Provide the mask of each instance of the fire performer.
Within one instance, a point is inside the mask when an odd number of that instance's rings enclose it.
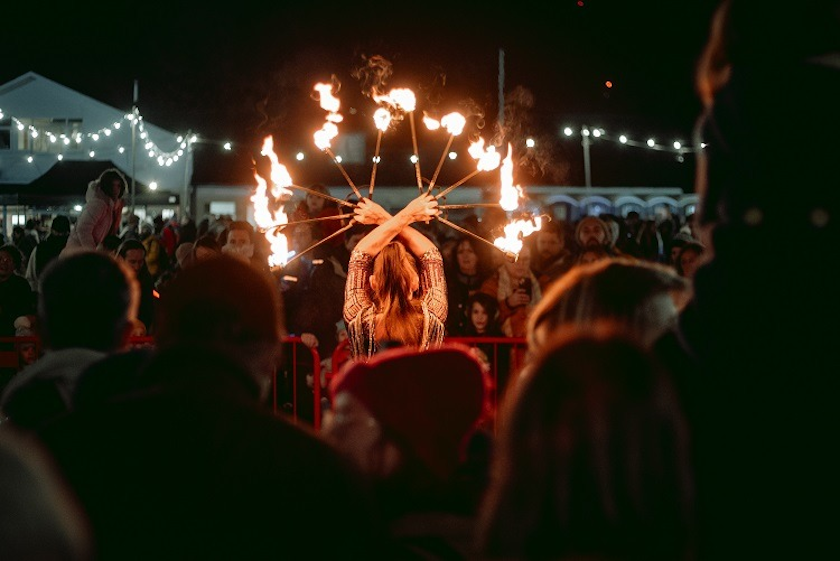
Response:
[[[424,350],[442,343],[445,333],[445,322],[448,308],[442,256],[431,240],[410,225],[415,222],[428,222],[439,213],[437,201],[432,195],[422,194],[393,216],[368,198],[362,198],[355,210],[357,223],[377,225],[374,229],[360,240],[351,254],[345,292],[344,314],[352,354],[355,360],[367,360],[381,348],[400,345]]]

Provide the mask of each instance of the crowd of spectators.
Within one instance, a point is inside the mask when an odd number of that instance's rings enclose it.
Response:
[[[223,217],[157,219],[150,225],[128,216],[115,228],[121,179],[114,173],[89,188],[97,212],[84,213],[87,235],[56,216],[44,240],[33,223],[0,248],[0,335],[35,335],[43,351],[3,379],[0,431],[0,556],[4,559],[260,559],[264,558],[652,560],[830,558],[835,548],[837,457],[829,447],[837,426],[837,378],[831,369],[836,333],[825,327],[838,313],[830,255],[837,245],[836,132],[825,124],[840,122],[839,20],[836,0],[807,2],[795,13],[766,6],[766,19],[757,19],[748,0],[722,0],[696,72],[702,110],[697,123],[699,211],[686,219],[603,215],[551,220],[525,242],[516,259],[434,220],[422,225],[363,200],[356,207],[384,216],[320,244],[339,224],[336,209],[311,194],[290,209],[297,223],[284,231],[297,255],[288,267],[269,268],[267,242],[252,224]],[[444,342],[424,348],[391,342],[347,353],[346,278],[358,273],[361,250],[420,234],[448,287],[446,302],[436,301],[435,325],[445,325]],[[324,388],[323,418],[271,410],[271,389],[280,385],[280,400]],[[474,235],[490,240],[507,218],[496,208],[457,219]],[[323,359],[322,380],[312,376],[315,364],[290,364],[292,335]],[[779,122],[795,122],[813,141],[792,146],[770,141]],[[809,29],[808,40],[790,44],[788,28]],[[152,346],[132,347],[129,343],[138,333],[152,337]],[[782,193],[792,185],[804,186],[794,205]],[[383,282],[380,269],[371,268],[371,291]],[[381,343],[371,319],[364,334]],[[437,213],[436,202],[426,200],[427,219]],[[396,247],[402,264],[416,258]],[[413,277],[401,287],[420,291]]]

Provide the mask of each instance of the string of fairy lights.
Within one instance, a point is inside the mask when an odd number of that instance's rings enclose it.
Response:
[[[169,167],[178,161],[191,146],[199,141],[199,135],[194,133],[176,134],[173,139],[176,148],[168,151],[152,140],[145,128],[143,116],[138,111],[123,114],[122,119],[109,126],[91,132],[59,133],[40,129],[13,116],[8,117],[12,124],[20,132],[26,132],[33,140],[44,136],[52,144],[62,145],[74,150],[87,148],[90,159],[95,158],[97,150],[103,143],[114,140],[117,132],[125,125],[129,127],[136,122],[138,137],[147,156],[156,161],[160,167]],[[590,142],[599,141],[607,141],[627,146],[648,149],[676,154],[679,160],[684,154],[695,153],[704,148],[707,143],[701,143],[699,147],[686,144],[679,140],[665,141],[655,136],[644,137],[639,135],[632,137],[626,134],[611,134],[601,127],[577,126],[579,127],[565,126],[562,130],[563,136],[570,138],[579,137]],[[219,144],[225,151],[230,151],[234,148],[230,141],[210,141],[202,138],[200,142],[208,142]],[[534,148],[537,142],[532,138],[526,138],[525,143],[526,148]],[[119,142],[115,148],[121,155],[128,148]],[[305,160],[305,153],[299,150],[294,157],[299,161]],[[448,154],[449,159],[457,159],[457,153],[453,151]],[[7,118],[4,112],[0,107],[0,120]],[[56,155],[58,160],[64,160],[63,152]],[[31,163],[34,159],[32,155],[27,155],[26,160]],[[415,155],[408,157],[413,164]]]
[[[19,131],[29,135],[32,140],[42,137],[46,138],[50,144],[66,147],[73,150],[87,149],[89,158],[95,158],[97,149],[101,142],[107,142],[115,139],[117,130],[119,132],[125,123],[128,127],[135,126],[140,141],[148,157],[154,160],[162,167],[168,167],[177,162],[192,145],[199,141],[198,134],[179,134],[174,137],[175,148],[171,150],[164,150],[155,142],[151,138],[145,127],[143,117],[137,110],[123,115],[122,119],[98,130],[91,132],[58,133],[48,130],[43,130],[31,124],[26,123],[13,116],[9,117],[12,125]],[[118,143],[116,149],[121,154],[125,152],[126,148],[123,144]],[[223,142],[222,147],[229,151],[232,147],[230,142]],[[30,164],[34,161],[34,157],[30,154],[25,157]],[[58,160],[64,160],[64,153],[59,152],[56,156]],[[4,112],[0,107],[0,120],[7,118]]]
[[[625,134],[609,134],[602,128],[583,125],[576,129],[570,126],[565,126],[562,130],[564,137],[573,137],[578,136],[582,139],[591,143],[597,140],[609,141],[623,145],[677,154],[677,160],[682,161],[683,154],[695,153],[705,148],[707,144],[701,142],[699,147],[684,144],[679,138],[670,142],[662,141],[652,135],[643,140],[637,140]]]

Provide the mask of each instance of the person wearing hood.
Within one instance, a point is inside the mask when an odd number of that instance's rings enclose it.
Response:
[[[89,249],[96,250],[108,235],[117,235],[124,203],[122,198],[126,190],[127,182],[125,177],[117,168],[108,168],[97,179],[89,183],[86,195],[86,203],[77,221],[76,226],[70,234],[61,256],[78,249]]]

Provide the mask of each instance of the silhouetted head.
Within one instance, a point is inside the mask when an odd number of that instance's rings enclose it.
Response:
[[[245,366],[262,384],[266,384],[279,356],[281,338],[284,334],[284,330],[279,293],[265,275],[243,261],[229,256],[219,256],[197,261],[176,276],[161,297],[158,310],[156,341],[160,348],[187,346],[219,350]]]
[[[139,288],[135,279],[125,264],[106,253],[89,250],[79,250],[50,262],[42,273],[38,314],[40,328],[46,346],[53,349],[78,347],[110,352],[123,346],[136,317],[139,300]]]

